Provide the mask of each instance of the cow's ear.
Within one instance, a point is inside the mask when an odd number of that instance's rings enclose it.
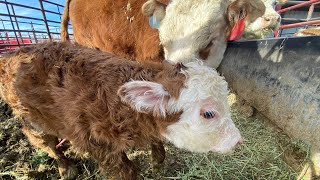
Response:
[[[161,21],[164,17],[166,12],[165,13],[166,8],[166,4],[163,3],[156,0],[148,0],[147,2],[143,4],[142,9],[142,13],[146,16],[150,17],[153,16],[155,17],[157,21]]]
[[[163,85],[162,85],[158,83],[146,81],[133,81],[125,83],[123,86],[122,85],[119,89],[117,94],[121,99],[123,102],[129,105],[134,109],[139,112],[147,113],[151,113],[155,116],[161,117],[159,116],[165,117],[166,115],[166,111],[168,103],[170,96],[169,92],[164,89]]]
[[[246,24],[248,24],[252,22],[258,18],[259,17],[263,16],[263,15],[265,12],[265,8],[266,8],[264,4],[261,0],[235,0],[235,1],[231,3],[228,7],[228,18],[230,25],[231,26],[232,26],[238,22],[239,18],[241,18],[245,19]]]

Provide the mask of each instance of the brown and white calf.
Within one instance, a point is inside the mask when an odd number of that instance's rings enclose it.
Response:
[[[206,152],[211,151],[221,153],[229,152],[242,141],[240,133],[233,123],[227,101],[228,89],[226,81],[213,69],[195,62],[173,65],[166,62],[160,63],[128,61],[100,51],[66,43],[50,43],[22,48],[13,54],[5,56],[0,62],[0,95],[12,108],[15,114],[23,120],[23,131],[33,145],[40,148],[49,153],[50,156],[57,160],[61,176],[67,178],[76,177],[73,167],[60,150],[55,148],[59,138],[67,138],[75,148],[81,152],[89,152],[99,163],[101,169],[105,170],[107,166],[114,168],[120,179],[135,179],[137,175],[134,165],[126,156],[125,151],[134,146],[143,146],[151,144],[152,152],[152,163],[156,165],[164,160],[164,149],[161,141],[166,139],[177,147],[196,152]]]

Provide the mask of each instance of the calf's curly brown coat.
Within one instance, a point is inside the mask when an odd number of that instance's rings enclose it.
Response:
[[[120,100],[121,92],[117,92],[123,84],[132,80],[143,80],[161,83],[171,95],[177,97],[186,77],[179,73],[181,66],[175,66],[165,63],[158,64],[150,62],[140,63],[121,59],[109,54],[67,43],[48,43],[29,47],[25,47],[14,53],[3,58],[0,62],[0,95],[12,108],[15,114],[21,117],[24,125],[23,130],[33,145],[43,149],[58,162],[60,174],[66,178],[71,178],[76,176],[73,166],[67,160],[63,153],[55,148],[59,138],[65,138],[71,141],[72,145],[82,152],[89,152],[99,163],[101,169],[107,169],[107,165],[115,168],[120,179],[135,179],[136,173],[133,163],[126,156],[125,151],[130,147],[151,144],[153,164],[161,163],[164,159],[164,151],[161,141],[160,133],[169,125],[176,121],[180,113],[168,115],[165,119],[149,113],[139,113]]]

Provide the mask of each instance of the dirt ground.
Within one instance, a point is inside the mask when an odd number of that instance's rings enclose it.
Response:
[[[213,153],[201,154],[197,154],[188,152],[174,148],[171,144],[166,144],[166,150],[167,154],[165,162],[158,172],[153,172],[149,164],[149,156],[150,152],[146,149],[131,149],[128,153],[129,158],[133,160],[140,169],[140,175],[145,179],[233,179],[297,179],[306,161],[308,154],[308,147],[299,141],[292,140],[268,122],[261,115],[257,114],[252,117],[247,118],[240,114],[238,110],[233,108],[233,118],[237,126],[240,130],[245,140],[245,144],[238,149],[231,155],[217,155]],[[0,179],[59,179],[57,164],[42,151],[33,149],[21,131],[19,120],[12,117],[10,109],[3,103],[0,103]],[[70,148],[65,152],[76,164],[79,171],[78,179],[101,179],[104,178],[98,174],[96,163],[87,155],[78,155]]]

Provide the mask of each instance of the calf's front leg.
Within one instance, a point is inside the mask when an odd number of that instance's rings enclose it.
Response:
[[[151,144],[151,164],[153,171],[159,171],[159,169],[161,165],[164,161],[165,157],[165,150],[162,142],[160,141],[156,141]]]
[[[75,179],[77,175],[77,170],[75,166],[68,160],[60,150],[56,149],[56,145],[58,144],[58,138],[55,136],[42,133],[25,126],[22,130],[23,132],[27,137],[30,143],[34,146],[46,152],[50,157],[55,159],[57,162],[60,175],[63,179]]]
[[[95,159],[99,162],[99,168],[102,173],[106,173],[106,171],[111,171],[114,176],[114,179],[121,180],[134,180],[138,179],[138,175],[137,170],[134,164],[131,160],[130,161],[125,153],[126,152],[118,151],[110,151],[109,152],[108,147],[101,146],[97,147],[93,148],[89,148],[91,149],[90,153],[93,157]]]

